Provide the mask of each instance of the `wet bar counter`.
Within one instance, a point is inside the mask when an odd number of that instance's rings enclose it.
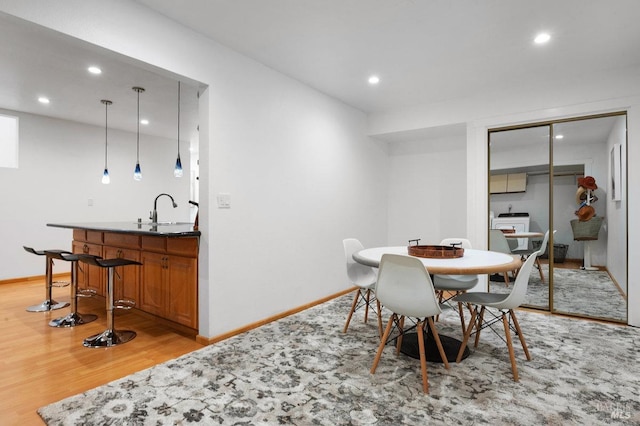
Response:
[[[135,301],[135,308],[190,334],[197,334],[198,324],[198,252],[200,232],[190,223],[161,222],[155,223],[124,222],[72,223],[61,224],[51,223],[46,226],[73,229],[72,251],[109,258],[124,258],[141,262],[141,266],[121,268],[115,276],[114,291],[116,299],[129,299]],[[106,279],[104,271],[95,266],[83,264],[78,274],[79,288],[94,289],[98,295],[105,296]]]

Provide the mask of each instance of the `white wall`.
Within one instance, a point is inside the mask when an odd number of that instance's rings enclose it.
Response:
[[[210,87],[200,99],[200,228],[203,233],[200,244],[200,335],[215,336],[347,288],[341,240],[347,237],[360,238],[365,245],[386,244],[388,167],[385,146],[366,137],[366,116],[360,112],[234,52],[133,2],[118,0],[108,2],[71,0],[62,4],[34,0],[30,1],[3,1],[2,8],[7,12],[206,84]],[[215,195],[228,192],[231,196],[231,209],[215,209]]]
[[[189,217],[189,180],[173,178],[173,166],[175,159],[175,141],[141,134],[140,146],[143,181],[136,182],[133,178],[136,154],[136,134],[110,129],[109,134],[109,167],[111,182],[108,186],[100,183],[104,166],[104,128],[1,109],[0,113],[14,114],[20,118],[20,166],[14,169],[0,168],[0,230],[2,234],[0,279],[40,275],[44,273],[44,260],[22,250],[23,244],[38,249],[71,249],[71,230],[47,227],[47,223],[114,221],[136,221],[139,217],[146,221],[156,196],[163,191],[172,195],[180,207],[173,209],[167,199],[158,200],[159,217],[163,220],[186,221]],[[56,272],[64,272],[68,266],[63,262],[56,265]],[[185,171],[188,177],[188,163]]]
[[[614,201],[611,197],[611,182],[602,185],[608,190],[605,199],[600,198],[599,201],[606,205],[608,241],[609,247],[619,247],[625,245],[621,243],[627,239],[627,189],[624,178],[619,189],[623,195],[621,201]],[[609,250],[607,257],[607,266],[609,271],[617,280],[621,288],[625,291],[627,290],[626,266],[628,261],[625,257],[623,252]],[[627,142],[627,136],[626,129],[627,125],[625,117],[619,117],[616,121],[607,142],[607,159],[614,144],[620,144],[622,149],[622,158],[626,160]],[[627,164],[623,161],[621,165],[621,172],[622,176],[627,176]],[[612,176],[610,163],[607,168],[608,172],[608,176]],[[629,260],[633,261],[630,257]]]
[[[390,163],[389,167],[388,226],[388,244],[393,245],[406,245],[410,239],[421,239],[420,244],[438,244],[442,239],[452,237],[466,237],[466,168],[459,163],[465,158],[466,152],[464,137],[459,139],[442,138],[390,143],[389,148]]]

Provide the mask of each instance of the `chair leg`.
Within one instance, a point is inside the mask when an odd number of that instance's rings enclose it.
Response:
[[[537,256],[535,261],[538,267],[538,270],[541,280],[542,283],[545,283],[545,280],[543,271],[541,265],[541,263],[538,257]]]
[[[524,352],[528,361],[532,360],[528,350],[526,343],[514,311],[510,310],[509,312],[512,319],[515,327]]]
[[[509,283],[510,283],[509,279],[508,272],[504,272],[503,275],[506,288],[507,287],[509,287]]]
[[[442,305],[444,297],[444,292],[443,290],[439,290],[437,291],[438,303],[440,305]],[[439,321],[439,315],[440,317],[439,313],[435,318],[435,321]]]
[[[364,321],[365,323],[368,322],[368,316],[370,305],[370,298],[371,290],[369,289],[367,289],[365,299],[365,308],[366,306],[364,317]]]
[[[472,312],[470,322],[469,320],[469,325],[466,331],[456,359],[456,363],[460,363],[463,355],[468,343],[471,333],[473,329],[476,324],[476,319],[478,315],[477,312],[477,307],[475,307]]]
[[[404,332],[404,324],[405,318],[406,317],[402,316],[399,319],[399,331],[400,333],[397,339],[396,344],[396,355],[399,355],[401,350],[403,340]],[[397,314],[396,317],[397,319]]]
[[[371,374],[375,374],[376,369],[377,367],[387,340],[391,331],[394,320],[398,317],[395,313],[391,315],[388,323],[380,343],[375,357],[374,362],[370,371]]]
[[[484,321],[484,316],[486,307],[482,305],[481,311],[480,309],[479,317],[477,320],[477,330],[474,343],[474,347],[476,347],[477,348],[479,341],[481,331],[482,327],[481,327]]]
[[[437,347],[443,363],[445,367],[445,369],[449,369],[449,365],[447,357],[445,353],[438,333],[436,329],[435,324],[432,317],[429,317],[427,320],[432,334],[436,343]]]
[[[514,381],[518,381],[519,380],[515,357],[511,336],[510,329],[506,313],[502,311],[502,318],[505,331],[506,340],[509,353]]]
[[[349,313],[342,333],[346,333],[353,314],[356,308],[358,300],[360,296],[360,289],[356,289],[355,296]]]
[[[424,322],[420,320],[417,324],[418,342],[419,347],[420,363],[421,368],[422,382],[423,392],[428,395],[428,379],[426,363],[426,358],[424,344],[424,328],[423,330]],[[433,319],[429,318],[430,324],[432,324],[432,320]]]
[[[377,309],[377,318],[379,333],[379,337],[382,338],[383,334],[382,315],[382,307],[379,301],[379,300],[376,299]]]
[[[465,318],[464,315],[463,306],[461,302],[458,302],[458,309],[461,322],[461,324],[463,335],[466,330]],[[458,294],[462,294],[464,292],[458,292]]]

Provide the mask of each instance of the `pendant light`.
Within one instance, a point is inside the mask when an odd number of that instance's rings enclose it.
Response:
[[[178,178],[183,176],[183,172],[180,155],[180,81],[178,81],[178,93],[177,116],[177,157],[174,170],[174,176]]]
[[[107,160],[108,154],[108,114],[107,112],[108,106],[112,104],[112,101],[108,100],[101,100],[101,103],[105,105],[105,164],[102,179],[103,184],[110,184],[110,178],[108,170]]]
[[[145,89],[141,87],[133,87],[132,89],[137,92],[137,136],[136,163],[134,171],[134,180],[138,181],[142,180],[142,174],[140,166],[139,157],[139,151],[140,129],[140,93],[145,91]]]

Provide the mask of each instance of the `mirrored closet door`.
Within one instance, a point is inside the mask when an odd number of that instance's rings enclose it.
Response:
[[[524,256],[541,248],[548,230],[548,241],[536,269],[532,272],[527,293],[526,306],[564,314],[623,322],[627,321],[627,229],[626,182],[626,114],[621,113],[601,116],[579,118],[489,131],[489,205],[490,249]],[[490,292],[509,292],[504,277],[490,276]]]

